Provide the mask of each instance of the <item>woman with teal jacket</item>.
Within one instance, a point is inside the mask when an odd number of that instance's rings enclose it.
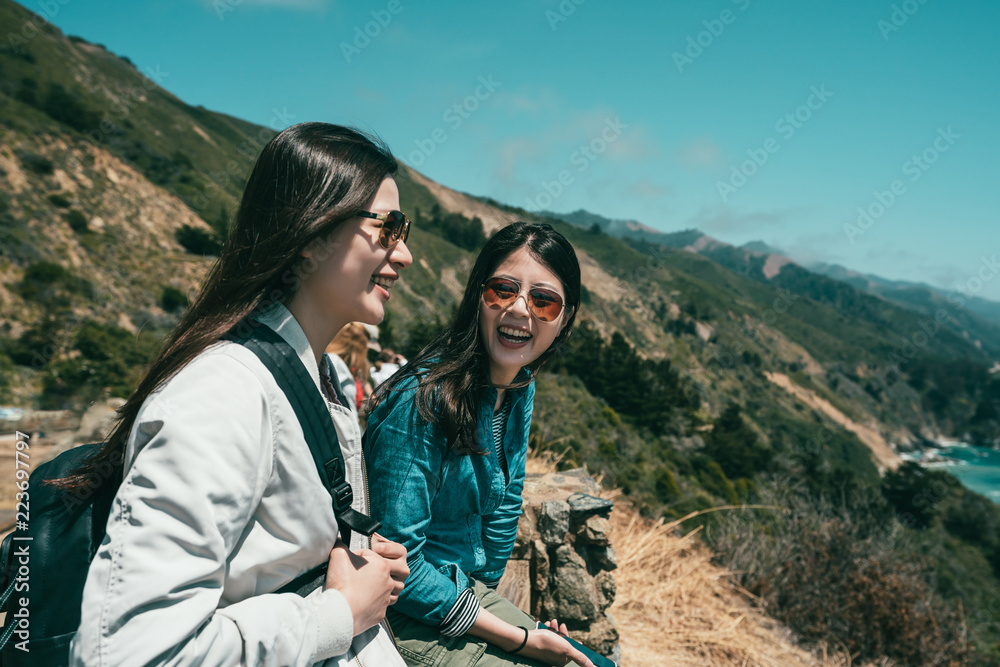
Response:
[[[400,372],[376,392],[366,435],[372,517],[382,522],[384,536],[407,547],[410,576],[389,617],[403,658],[411,665],[475,666],[593,664],[557,633],[535,628],[535,621],[494,592],[512,550],[521,509],[527,447],[534,398],[534,376],[569,334],[580,302],[580,268],[571,243],[548,225],[514,223],[496,232],[479,254],[454,321]]]

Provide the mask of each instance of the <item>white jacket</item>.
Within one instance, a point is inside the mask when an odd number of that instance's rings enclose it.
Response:
[[[133,665],[324,665],[405,666],[381,624],[352,640],[353,616],[345,598],[336,590],[319,590],[305,598],[292,593],[270,593],[302,573],[326,562],[338,532],[330,495],[322,483],[292,407],[266,367],[244,346],[223,340],[202,353],[144,402],[128,440],[124,476],[108,521],[107,535],[89,570],[84,592],[81,625],[71,647],[71,664],[122,667]],[[348,408],[328,402],[344,455],[347,478],[354,491],[354,508],[367,514],[367,490],[358,423]],[[297,352],[319,388],[319,369],[304,333],[290,312],[280,304],[258,319],[279,333]],[[365,536],[353,535],[351,548],[368,546]]]

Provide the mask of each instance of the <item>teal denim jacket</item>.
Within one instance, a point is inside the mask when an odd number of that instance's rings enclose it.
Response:
[[[509,473],[508,483],[496,455],[491,425],[498,391],[487,388],[480,409],[476,436],[485,454],[456,455],[446,448],[446,439],[442,431],[420,419],[416,405],[416,380],[412,378],[396,389],[368,416],[364,447],[368,465],[371,516],[382,523],[380,534],[407,547],[410,572],[394,609],[434,627],[440,626],[461,592],[470,587],[470,576],[487,583],[499,582],[514,544],[521,507],[529,429],[533,408],[534,382],[510,392],[511,406],[504,443]],[[517,380],[526,379],[528,371],[523,369]]]

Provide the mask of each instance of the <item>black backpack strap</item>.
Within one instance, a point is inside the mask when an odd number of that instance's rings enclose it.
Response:
[[[249,331],[249,335],[229,338],[243,345],[256,354],[272,374],[289,401],[298,419],[322,481],[332,496],[333,509],[343,541],[349,544],[353,530],[369,537],[381,527],[380,523],[352,508],[353,492],[345,476],[345,466],[335,427],[325,402],[295,351],[282,337],[267,326],[248,320],[247,327],[237,326],[234,330]]]

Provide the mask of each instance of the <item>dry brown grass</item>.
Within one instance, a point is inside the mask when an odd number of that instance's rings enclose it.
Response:
[[[611,539],[619,564],[614,574],[617,588],[616,600],[609,610],[621,635],[622,667],[682,666],[797,667],[851,667],[852,661],[846,652],[835,647],[813,654],[796,647],[789,631],[762,611],[754,597],[734,583],[734,575],[712,563],[712,554],[697,537],[698,530],[682,531],[684,519],[671,522],[646,520],[615,489],[601,494],[616,501],[611,517]],[[528,472],[550,472],[555,470],[557,459],[532,457],[528,461]],[[888,662],[878,667],[890,667]]]

